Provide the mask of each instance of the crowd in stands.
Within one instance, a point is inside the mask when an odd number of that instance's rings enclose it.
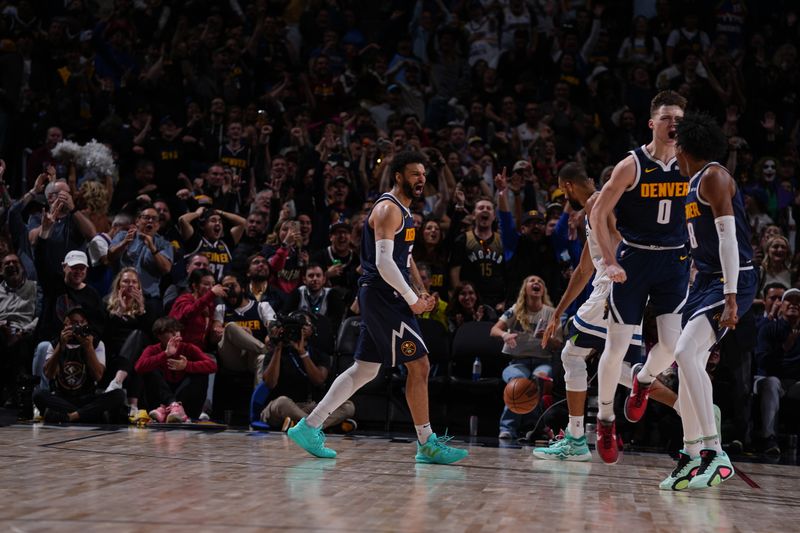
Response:
[[[196,419],[213,406],[214,374],[225,368],[252,373],[255,381],[291,376],[293,409],[311,399],[328,379],[330,362],[299,338],[285,344],[292,355],[273,353],[268,324],[296,310],[325,318],[333,332],[346,316],[355,315],[362,227],[374,199],[391,187],[388,164],[400,150],[422,151],[428,159],[425,195],[411,206],[417,226],[413,255],[437,304],[428,315],[452,333],[468,321],[496,322],[502,332],[511,327],[525,302],[523,281],[536,279],[536,312],[559,298],[581,253],[584,221],[556,186],[562,164],[576,160],[601,184],[626,152],[649,141],[649,102],[659,89],[673,89],[687,98],[689,108],[713,113],[730,139],[726,164],[745,193],[761,275],[760,304],[723,343],[714,379],[734,384],[720,400],[729,438],[742,444],[759,439],[766,449],[776,450],[780,402],[800,400],[800,344],[798,337],[800,254],[797,246],[800,73],[798,66],[798,8],[790,2],[705,1],[445,0],[229,0],[70,0],[63,2],[0,0],[0,177],[2,181],[0,332],[5,397],[15,398],[18,375],[41,377],[34,401],[53,421],[90,420],[112,407],[154,410],[157,421]],[[58,147],[68,140],[83,146],[95,139],[110,149],[114,170],[98,172],[97,161],[76,159]]]

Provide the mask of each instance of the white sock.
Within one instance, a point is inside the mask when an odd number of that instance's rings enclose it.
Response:
[[[614,398],[619,380],[621,366],[633,334],[634,326],[618,324],[609,319],[607,336],[605,346],[599,362],[598,371],[598,398],[599,402],[598,419],[609,422],[615,420],[613,405]]]
[[[702,445],[703,449],[708,449],[716,451],[718,454],[723,451],[721,445],[719,435],[714,435],[712,436],[704,436],[702,440]]]
[[[584,436],[584,415],[576,416],[569,415],[569,419],[568,432],[572,437],[577,439]]]
[[[417,433],[418,440],[420,444],[425,444],[428,440],[428,439],[433,433],[430,422],[422,425],[415,425],[415,429]]]
[[[338,376],[323,399],[318,403],[314,409],[306,418],[306,424],[315,428],[320,428],[333,411],[339,407],[346,401],[361,387],[376,377],[382,365],[378,363],[357,361],[349,368]]]
[[[692,441],[684,441],[684,450],[686,454],[690,456],[690,458],[696,458],[699,454],[703,446],[703,439],[697,439]]]

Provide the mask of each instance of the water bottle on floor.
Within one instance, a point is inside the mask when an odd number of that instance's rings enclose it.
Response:
[[[481,378],[482,368],[482,364],[480,358],[476,357],[473,364],[472,371],[472,380],[477,381]]]

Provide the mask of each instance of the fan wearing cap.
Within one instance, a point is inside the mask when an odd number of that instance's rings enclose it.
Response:
[[[39,339],[47,339],[55,337],[61,329],[66,310],[72,306],[81,305],[90,316],[90,321],[98,336],[102,331],[104,305],[100,296],[97,291],[85,282],[89,265],[88,256],[83,252],[76,249],[67,253],[63,259],[61,276],[57,278],[45,277],[40,278],[39,282],[42,288],[43,299],[42,312],[36,334]],[[42,260],[37,254],[37,263]]]
[[[312,256],[312,261],[318,263],[325,271],[325,275],[329,284],[333,287],[340,287],[346,294],[350,294],[356,289],[357,274],[356,269],[360,265],[351,248],[352,225],[344,220],[331,224],[329,232],[330,245]]]
[[[781,405],[781,397],[797,398],[800,392],[800,289],[792,288],[785,291],[782,298],[778,317],[773,321],[765,322],[759,330],[755,356],[757,369],[754,383],[754,387],[760,405],[761,421],[758,433],[760,449],[771,454],[781,454],[776,440],[778,415]]]
[[[105,350],[103,342],[95,337],[86,309],[76,305],[65,312],[63,326],[56,339],[48,343],[43,370],[44,377],[52,382],[52,391],[40,390],[34,393],[33,400],[39,411],[44,413],[44,421],[50,423],[83,422],[95,422],[102,421],[104,412],[108,412],[112,418],[124,409],[125,393],[121,388],[98,394],[96,390],[98,381],[102,378],[105,367]]]

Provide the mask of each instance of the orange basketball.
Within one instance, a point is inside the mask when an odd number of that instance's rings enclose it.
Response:
[[[539,401],[539,393],[536,381],[526,378],[513,378],[506,386],[504,390],[504,401],[506,405],[513,413],[520,414],[525,414],[529,413],[535,408]]]

